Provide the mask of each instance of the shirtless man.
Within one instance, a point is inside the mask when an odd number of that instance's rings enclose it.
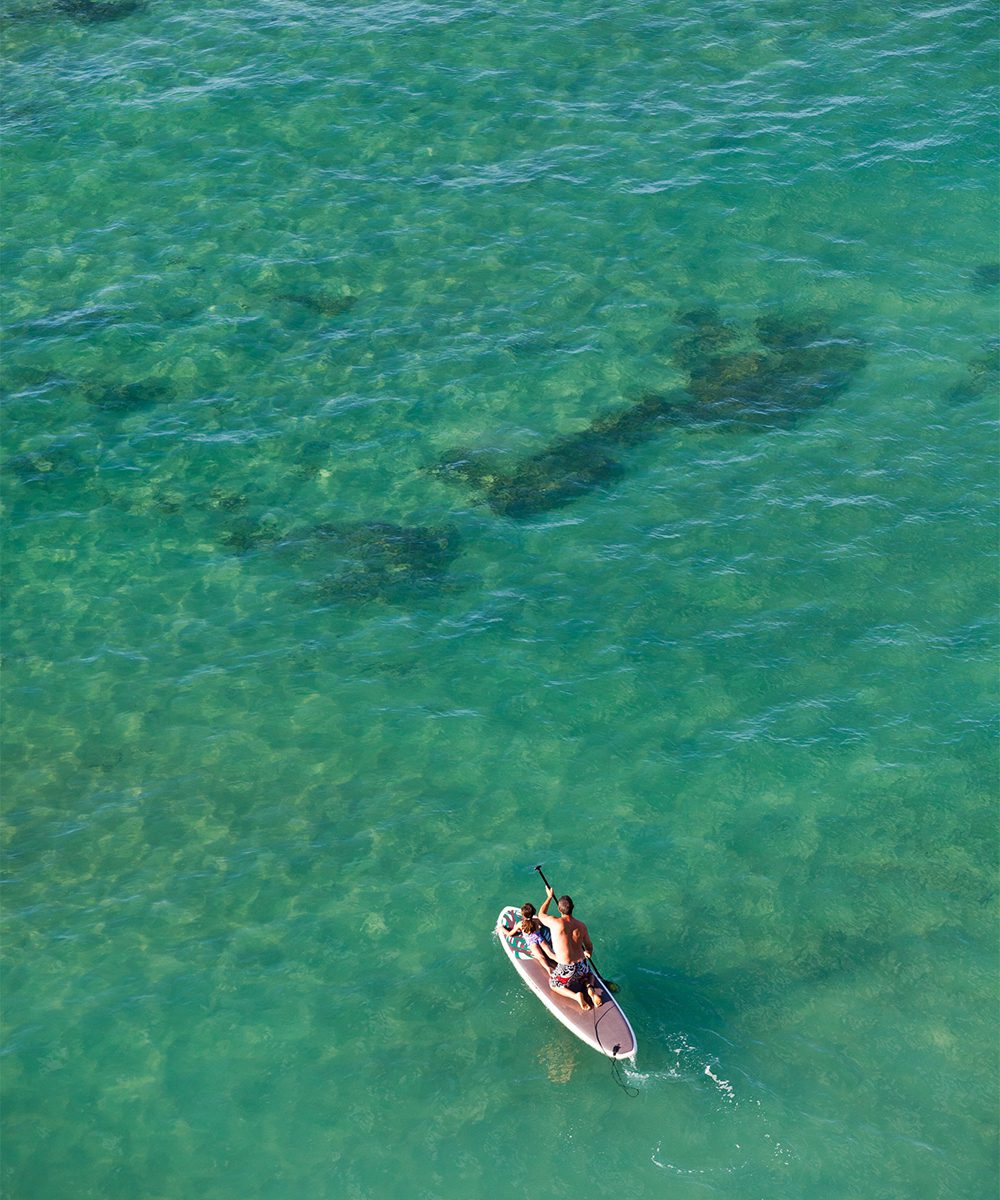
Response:
[[[593,947],[586,925],[572,916],[573,902],[569,896],[562,896],[558,901],[559,917],[547,915],[548,906],[554,898],[553,888],[547,887],[546,898],[536,916],[551,932],[553,949],[558,964],[550,974],[550,990],[576,1000],[583,1012],[604,1002],[598,981],[591,971],[588,960],[592,953]]]

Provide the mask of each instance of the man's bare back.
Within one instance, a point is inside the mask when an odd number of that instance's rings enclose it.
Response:
[[[566,896],[559,901],[560,917],[548,916],[548,906],[555,897],[552,888],[548,887],[545,901],[537,912],[537,919],[550,929],[552,939],[553,951],[558,963],[567,965],[580,963],[592,955],[593,947],[586,924],[572,917],[572,901]],[[550,989],[577,1000],[583,1010],[589,1007],[582,990],[572,990],[555,982],[556,971],[550,980]],[[603,995],[595,977],[588,971],[583,986],[596,1007],[603,1003]]]

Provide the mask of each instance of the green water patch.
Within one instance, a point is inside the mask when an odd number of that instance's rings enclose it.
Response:
[[[121,320],[121,313],[111,305],[94,304],[67,310],[55,310],[43,316],[30,318],[10,323],[9,333],[29,338],[34,342],[57,337],[90,337],[112,327]]]
[[[5,462],[4,813],[6,861],[3,1187],[11,1197],[461,1200],[483,1193],[794,1200],[930,1200],[987,1193],[995,1177],[995,908],[995,479],[990,458],[995,318],[993,131],[981,100],[993,78],[994,10],[755,7],[429,4],[162,6],[93,22],[40,0],[40,14],[9,29]],[[634,1099],[519,985],[489,931],[502,902],[541,899],[529,867],[539,860],[587,921],[640,1039]],[[561,1138],[513,1144],[559,1113]]]

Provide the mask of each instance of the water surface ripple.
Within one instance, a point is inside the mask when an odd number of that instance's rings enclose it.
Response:
[[[201,6],[157,0],[5,0],[4,358],[4,1118],[3,1188],[9,1198],[346,1197],[592,1196],[937,1200],[986,1195],[996,1180],[996,493],[997,326],[995,5],[732,4],[451,0]],[[639,1036],[634,1099],[514,979],[489,932],[501,905],[538,897],[534,863],[574,897]]]

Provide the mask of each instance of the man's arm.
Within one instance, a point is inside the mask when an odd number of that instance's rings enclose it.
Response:
[[[547,889],[546,897],[536,915],[541,922],[550,929],[558,928],[558,920],[548,915],[547,910],[550,903],[554,897],[554,892],[550,885]]]
[[[588,958],[592,956],[593,947],[587,926],[581,922],[581,941],[584,952]]]

